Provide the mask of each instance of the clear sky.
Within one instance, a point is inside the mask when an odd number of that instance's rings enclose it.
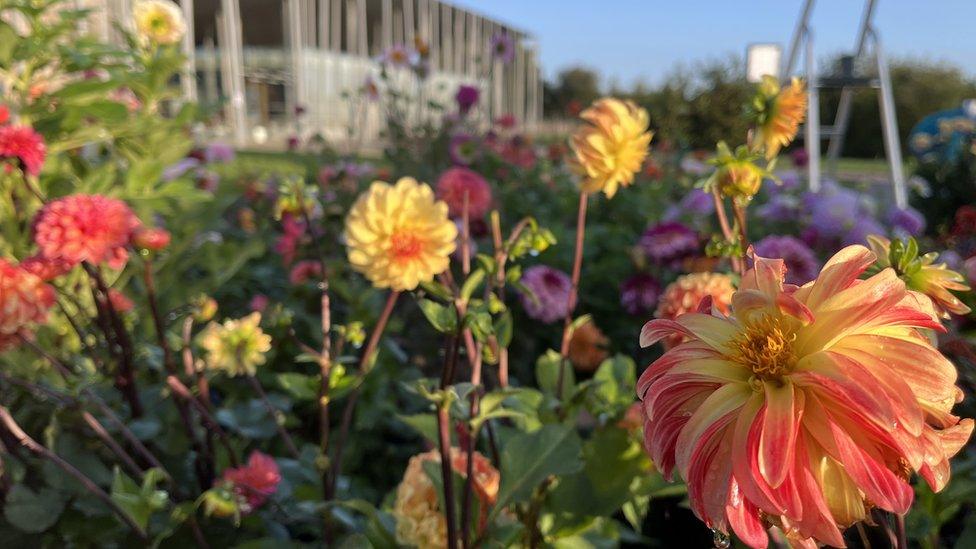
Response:
[[[695,62],[732,55],[744,56],[746,44],[758,42],[780,42],[786,49],[802,4],[802,0],[448,0],[533,33],[537,37],[541,50],[541,59],[546,76],[551,77],[567,66],[582,65],[597,69],[607,82],[613,79],[625,86],[641,80],[654,84],[660,83],[677,63],[692,67]],[[888,56],[907,56],[950,62],[976,77],[976,34],[972,31],[976,16],[976,0],[878,0],[874,21]],[[818,0],[812,21],[817,55],[820,60],[852,48],[864,3],[857,0]]]

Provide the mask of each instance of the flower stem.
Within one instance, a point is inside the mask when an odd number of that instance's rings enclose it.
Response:
[[[143,415],[143,407],[141,403],[135,381],[134,368],[134,347],[128,332],[111,302],[107,285],[97,267],[86,262],[82,264],[85,270],[94,283],[97,290],[95,299],[96,307],[103,308],[114,335],[115,340],[121,349],[120,356],[120,363],[116,377],[116,386],[130,405],[132,416],[137,418]]]
[[[444,510],[447,527],[448,547],[455,548],[458,541],[453,483],[453,469],[451,459],[450,415],[450,401],[446,397],[438,406],[437,414],[438,438],[445,506]],[[460,339],[460,317],[458,323],[459,329],[448,340],[444,366],[440,383],[440,390],[444,393],[453,381],[457,361],[461,344]]]
[[[571,280],[571,287],[567,302],[560,352],[560,366],[557,378],[556,397],[561,400],[562,394],[564,371],[567,366],[569,347],[572,334],[572,316],[576,306],[581,275],[585,234],[586,215],[589,194],[581,191],[578,209],[574,258]]]
[[[144,261],[143,281],[146,289],[148,301],[159,347],[162,349],[164,366],[169,374],[175,377],[178,373],[173,354],[166,337],[165,324],[158,303],[151,257],[146,257]],[[212,460],[208,463],[204,461],[209,455],[201,444],[193,427],[192,416],[188,403],[181,399],[175,399],[174,403],[178,410],[183,428],[195,454],[195,467],[201,490],[207,489],[213,483],[214,467]]]
[[[720,226],[722,232],[724,237],[729,244],[734,244],[737,239],[730,225],[721,196],[717,188],[713,188],[712,193],[715,210]],[[734,271],[740,275],[744,274],[744,264],[741,258],[737,257],[731,257],[730,259]]]
[[[9,433],[24,447],[39,457],[48,460],[76,480],[90,493],[109,507],[118,517],[124,523],[143,541],[148,542],[149,538],[144,530],[101,488],[87,476],[78,469],[32,438],[22,429],[5,406],[0,405],[0,422]]]
[[[159,469],[166,478],[168,482],[172,482],[172,477],[155,456],[135,435],[115,412],[89,387],[83,387],[80,392],[83,396],[95,405],[98,409],[119,431],[125,439],[144,460],[152,467]],[[66,383],[71,377],[71,371],[56,358],[42,349],[29,339],[21,336],[21,342],[50,363]]]
[[[246,375],[251,386],[257,394],[274,422],[277,430],[287,449],[294,459],[299,460],[300,454],[295,444],[280,418],[281,413],[273,404],[270,400],[258,379],[253,375]]]
[[[335,496],[337,483],[341,472],[342,465],[343,451],[351,426],[363,382],[373,356],[376,352],[379,342],[391,316],[393,309],[400,294],[398,291],[391,291],[388,296],[383,310],[372,332],[369,340],[360,360],[356,385],[349,397],[343,412],[339,434],[336,441],[330,485],[331,495]]]
[[[193,396],[189,389],[175,376],[169,375],[166,380],[167,384],[176,395],[190,403],[200,414],[206,428],[216,433],[217,436],[228,455],[228,460],[232,466],[238,467],[240,463],[226,433],[215,419],[206,406]]]

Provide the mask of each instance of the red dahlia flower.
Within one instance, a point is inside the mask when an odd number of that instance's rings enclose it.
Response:
[[[49,203],[39,213],[34,223],[34,237],[42,256],[49,259],[60,259],[76,264],[85,261],[93,263],[107,262],[109,266],[116,269],[124,266],[128,256],[125,246],[130,242],[131,236],[141,223],[124,202],[103,196],[78,194],[65,197]]]
[[[749,547],[767,547],[767,526],[781,527],[794,546],[815,547],[817,543],[843,547],[842,529],[867,518],[872,507],[899,514],[907,512],[914,496],[908,477],[915,470],[936,492],[946,486],[950,473],[948,459],[960,450],[972,432],[973,420],[955,417],[950,410],[961,398],[955,366],[933,346],[921,329],[943,329],[889,267],[864,281],[858,278],[876,259],[864,246],[849,246],[829,260],[816,279],[800,287],[784,284],[784,261],[758,257],[733,297],[730,315],[695,313],[647,322],[640,335],[643,347],[676,334],[688,338],[650,365],[638,382],[638,396],[643,400],[645,448],[666,477],[676,468],[687,482],[693,510],[712,530],[728,533],[730,527]]]
[[[27,175],[38,176],[46,156],[46,149],[43,138],[30,127],[22,126],[0,126],[0,160],[15,160]]]
[[[246,465],[225,470],[222,480],[233,485],[233,489],[246,503],[246,508],[241,510],[246,514],[261,506],[269,497],[275,493],[281,480],[280,472],[277,464],[272,457],[259,451],[253,451],[250,456]]]

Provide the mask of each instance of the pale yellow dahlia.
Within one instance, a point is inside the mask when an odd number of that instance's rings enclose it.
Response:
[[[359,197],[349,212],[345,225],[345,237],[350,265],[369,279],[375,287],[403,291],[414,290],[420,283],[429,281],[449,268],[449,259],[456,246],[457,227],[448,217],[448,205],[442,201],[437,201],[430,187],[411,178],[402,178],[394,185],[379,181],[373,183],[368,190]]]
[[[765,76],[760,88],[760,100],[763,104],[763,109],[759,112],[758,120],[757,135],[765,150],[766,159],[771,159],[778,155],[781,148],[789,144],[796,136],[799,126],[804,121],[807,105],[807,93],[801,80],[793,78],[790,84],[781,90],[779,84],[772,76]]]
[[[205,363],[207,368],[224,372],[231,376],[246,375],[255,375],[257,366],[265,363],[266,359],[265,354],[271,349],[271,337],[260,328],[261,315],[258,311],[240,319],[229,319],[220,324],[212,321],[200,335],[200,344],[206,351]]]
[[[640,170],[647,155],[652,133],[648,130],[649,122],[647,111],[631,102],[610,98],[602,98],[581,113],[581,118],[588,123],[579,129],[570,139],[573,155],[570,164],[574,171],[582,177],[582,191],[590,193],[602,191],[611,198],[620,186],[629,186],[634,180],[635,174]]]
[[[169,45],[174,44],[181,40],[186,31],[186,26],[181,9],[175,4],[168,0],[140,0],[133,8],[133,17],[136,29],[141,38],[149,42],[161,45]]]
[[[396,536],[399,544],[421,548],[447,548],[447,526],[443,511],[440,507],[437,490],[423,467],[424,462],[440,463],[439,451],[432,450],[412,457],[397,490],[393,513],[396,523]],[[496,502],[500,481],[500,474],[482,454],[473,452],[473,493],[478,498],[480,511],[477,529],[479,533],[486,528],[489,509]],[[451,448],[451,468],[463,478],[466,478],[467,464],[467,453],[456,448]]]

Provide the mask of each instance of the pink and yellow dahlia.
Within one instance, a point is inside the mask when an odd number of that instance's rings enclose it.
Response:
[[[757,257],[732,299],[731,313],[692,313],[648,322],[640,333],[643,347],[666,337],[679,336],[687,339],[650,365],[638,382],[638,395],[643,400],[645,447],[657,466],[669,478],[676,469],[687,482],[693,510],[710,528],[727,533],[730,529],[751,547],[767,547],[767,526],[780,527],[795,546],[814,547],[819,543],[844,547],[841,530],[866,518],[873,507],[900,514],[907,512],[914,496],[908,478],[914,470],[937,492],[949,482],[949,458],[959,451],[973,430],[973,421],[952,416],[951,407],[961,399],[954,365],[933,346],[921,329],[942,329],[890,268],[863,280],[857,279],[876,259],[864,246],[848,246],[830,259],[815,280],[800,287],[784,284],[784,261]]]
[[[53,289],[42,281],[39,277],[0,258],[0,351],[15,344],[18,336],[28,334],[35,323],[44,323],[49,308],[53,305],[55,297]]]
[[[95,263],[106,262],[111,268],[120,268],[125,265],[128,255],[126,248],[134,231],[140,226],[139,220],[123,201],[99,195],[75,194],[50,202],[39,212],[34,222],[34,239],[42,256],[48,259],[60,259],[76,265],[84,261]]]

